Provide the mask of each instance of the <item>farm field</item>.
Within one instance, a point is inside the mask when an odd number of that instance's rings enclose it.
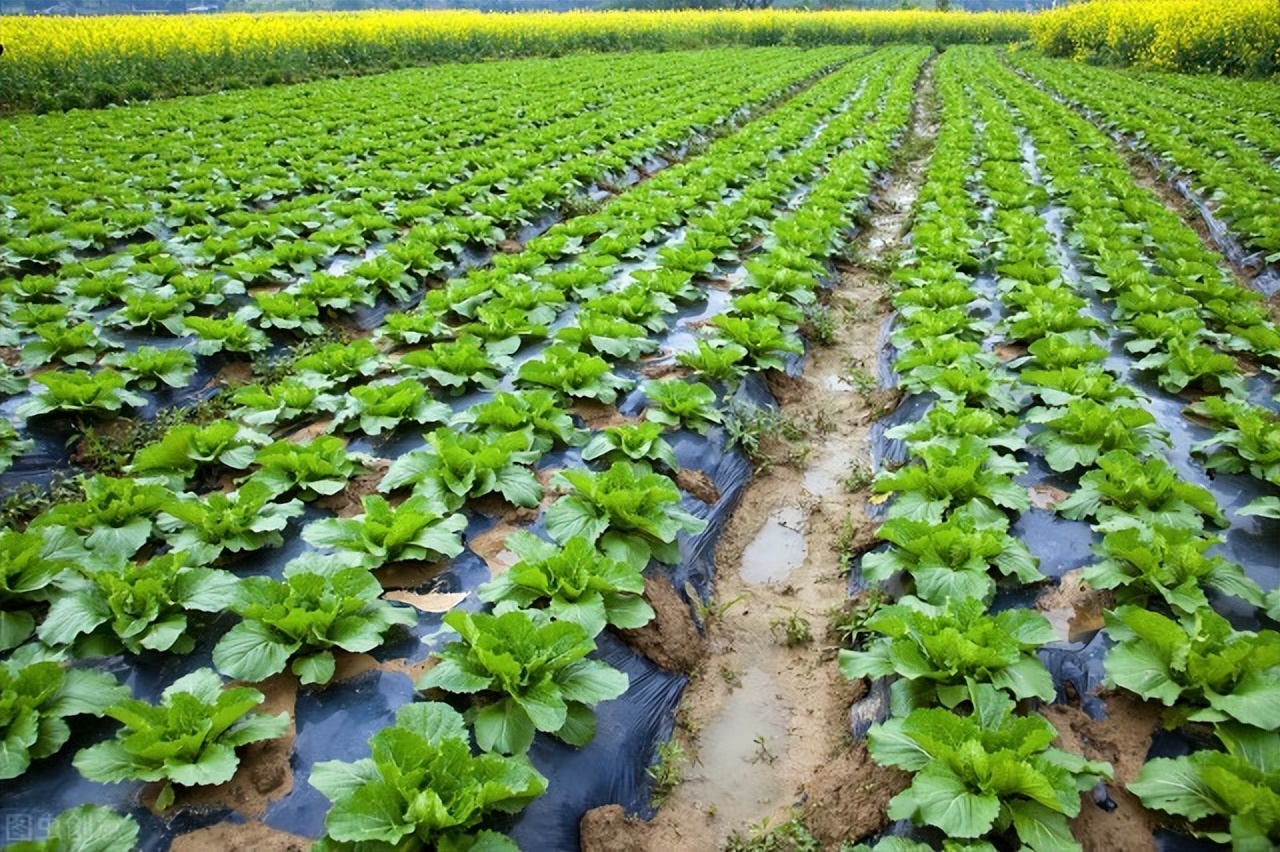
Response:
[[[52,831],[66,849],[469,850],[1062,850],[1280,847],[1280,242],[1280,97],[1263,83],[1084,65],[1021,48],[905,45],[754,46],[577,55],[431,67],[91,110],[5,117],[0,124],[0,351],[9,369],[0,375],[0,804],[12,842]]]

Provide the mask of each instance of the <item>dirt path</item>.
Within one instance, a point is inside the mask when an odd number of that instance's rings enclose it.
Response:
[[[890,308],[884,271],[902,243],[936,129],[930,66],[918,85],[912,132],[901,151],[905,160],[873,201],[868,226],[855,245],[854,262],[845,263],[829,304],[836,323],[833,345],[813,349],[802,377],[772,383],[781,407],[782,427],[763,446],[773,463],[753,481],[728,525],[718,548],[715,595],[708,616],[708,655],[686,691],[678,716],[677,738],[685,753],[684,782],[673,789],[653,822],[629,821],[617,805],[594,810],[583,820],[583,852],[705,852],[740,843],[799,814],[826,849],[883,828],[888,799],[905,785],[905,775],[876,767],[849,735],[849,707],[858,696],[836,667],[838,631],[848,587],[839,565],[874,544],[874,526],[863,510],[870,473],[868,434],[872,423],[897,403],[896,393],[875,387],[882,329]]]

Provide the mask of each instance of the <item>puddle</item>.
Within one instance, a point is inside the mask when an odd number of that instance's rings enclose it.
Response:
[[[784,580],[791,571],[803,564],[807,556],[807,544],[805,536],[808,524],[807,513],[798,507],[792,506],[775,510],[743,554],[739,571],[741,578],[749,583],[760,584]]]
[[[727,697],[720,713],[705,726],[698,735],[697,758],[683,787],[682,797],[699,802],[721,834],[757,819],[781,805],[787,794],[773,765],[785,752],[790,709],[779,696],[777,686],[769,675],[754,667],[743,673],[740,686]]]
[[[870,470],[868,457],[862,453],[850,452],[848,446],[832,445],[824,445],[821,452],[813,455],[811,465],[803,474],[803,486],[808,493],[817,498],[835,498],[848,493],[846,484],[856,469]]]

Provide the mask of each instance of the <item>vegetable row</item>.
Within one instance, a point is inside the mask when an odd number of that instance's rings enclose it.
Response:
[[[910,594],[867,619],[865,647],[841,653],[841,668],[848,677],[896,677],[889,688],[891,719],[867,733],[873,759],[914,772],[910,787],[890,802],[889,817],[934,826],[956,841],[947,848],[987,849],[1008,836],[1035,851],[1079,849],[1066,819],[1080,814],[1080,793],[1112,777],[1112,768],[1050,747],[1057,734],[1042,717],[1015,713],[1017,700],[1053,701],[1058,693],[1037,651],[1056,637],[1044,615],[1020,609],[987,612],[1000,585],[1013,588],[1043,580],[1029,548],[1011,533],[1013,519],[1031,506],[1023,476],[1033,455],[1077,486],[1055,509],[1061,516],[1093,522],[1095,559],[1082,576],[1097,588],[1114,589],[1118,606],[1107,613],[1106,683],[1166,704],[1165,726],[1210,722],[1224,750],[1151,761],[1128,787],[1148,804],[1196,821],[1214,814],[1231,820],[1226,832],[1211,821],[1194,824],[1198,832],[1248,848],[1265,848],[1280,836],[1276,810],[1280,739],[1266,702],[1280,684],[1280,633],[1236,629],[1212,608],[1206,594],[1233,595],[1277,618],[1278,595],[1267,596],[1238,566],[1208,551],[1222,540],[1205,532],[1206,523],[1227,524],[1209,491],[1183,481],[1164,453],[1171,440],[1107,351],[1106,317],[1118,325],[1131,352],[1153,353],[1135,364],[1133,374],[1153,374],[1170,393],[1200,383],[1232,411],[1250,411],[1277,435],[1275,411],[1249,403],[1235,358],[1210,377],[1173,366],[1179,351],[1238,351],[1273,364],[1275,329],[1256,308],[1257,296],[1231,283],[1204,249],[1154,199],[1140,192],[1102,134],[1003,68],[989,52],[960,48],[946,52],[935,68],[943,119],[917,208],[911,251],[899,278],[896,368],[903,388],[937,398],[926,417],[889,433],[907,442],[910,465],[878,475],[872,490],[894,498],[880,533],[890,546],[863,558],[862,573],[872,583],[902,575]],[[1144,333],[1156,311],[1125,301],[1127,295],[1186,291],[1186,338]],[[1240,435],[1196,448],[1229,469],[1247,466],[1231,449],[1251,444]],[[1116,305],[1111,317],[1098,316],[1097,294]],[[918,848],[905,841],[884,841],[877,848]]]
[[[317,764],[309,780],[333,801],[321,849],[511,849],[511,840],[482,827],[490,813],[519,811],[548,785],[524,755],[537,730],[580,745],[594,736],[594,704],[625,692],[627,677],[589,656],[605,626],[639,627],[653,615],[640,594],[647,564],[679,562],[678,535],[701,532],[706,523],[683,507],[674,454],[662,434],[683,426],[701,432],[720,420],[713,387],[677,378],[646,382],[644,418],[588,434],[572,418],[575,400],[613,401],[634,383],[614,370],[653,348],[650,334],[668,329],[678,305],[701,302],[725,262],[759,248],[729,312],[707,324],[690,359],[711,365],[720,388],[800,347],[796,328],[827,270],[825,259],[843,240],[910,114],[912,85],[927,49],[893,47],[856,61],[691,159],[618,196],[597,213],[564,221],[515,252],[451,280],[412,310],[390,315],[375,339],[329,344],[291,362],[286,379],[236,392],[229,417],[176,425],[131,457],[126,475],[85,478],[83,500],[58,505],[4,535],[4,638],[14,650],[3,664],[6,734],[15,744],[7,778],[59,750],[70,734],[64,717],[103,713],[124,725],[116,737],[78,752],[75,765],[89,779],[159,781],[159,809],[173,801],[174,787],[219,783],[235,773],[237,746],[284,733],[289,718],[255,713],[264,696],[251,687],[224,688],[219,673],[255,683],[287,668],[305,684],[324,684],[335,676],[336,653],[371,651],[416,617],[381,598],[377,570],[393,562],[445,560],[462,552],[466,513],[485,511],[477,497],[541,509],[548,540],[521,531],[506,541],[518,564],[476,591],[493,613],[449,612],[443,621],[457,633],[416,685],[447,699],[402,707],[395,725],[374,735],[367,760]],[[196,669],[169,686],[157,706],[132,698],[107,675],[61,664],[64,658],[148,651],[181,654],[216,624],[200,614],[228,611],[240,618],[214,646],[212,669]],[[316,518],[316,506],[345,489],[366,460],[324,429],[357,432],[371,451],[416,425],[434,427],[409,452],[398,451],[359,515]],[[314,548],[286,565],[282,578],[254,575],[252,553],[280,545],[305,516],[301,537]],[[577,446],[586,469],[537,470],[547,450]],[[388,356],[380,341],[432,345]],[[409,379],[368,379],[408,361]],[[457,414],[445,402],[454,391],[469,394]],[[106,820],[99,812],[76,812],[65,819]]]
[[[1118,72],[1019,53],[1010,55],[1015,66],[1032,74],[1055,93],[1082,106],[1178,172],[1187,175],[1200,195],[1213,200],[1220,215],[1247,243],[1271,256],[1280,255],[1280,137],[1275,131],[1276,112],[1250,106],[1242,93],[1232,99],[1209,101],[1162,86],[1143,83]]]

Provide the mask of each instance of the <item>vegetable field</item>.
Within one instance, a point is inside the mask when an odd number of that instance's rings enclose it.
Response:
[[[698,638],[735,613],[718,588],[716,547],[741,500],[768,488],[767,446],[787,433],[837,426],[789,422],[787,393],[857,309],[880,326],[881,376],[851,370],[840,382],[892,400],[842,465],[866,458],[866,479],[844,483],[864,504],[875,534],[834,554],[811,553],[848,593],[839,633],[812,657],[859,686],[830,750],[866,754],[875,780],[847,783],[844,796],[885,795],[870,824],[818,842],[796,814],[780,830],[730,838],[727,849],[1029,850],[1128,849],[1271,849],[1280,846],[1280,268],[1280,95],[1269,84],[1096,66],[982,45],[844,44],[591,54],[440,66],[58,114],[8,116],[0,126],[0,415],[0,807],[13,850],[315,849],[336,852],[594,849],[579,821],[610,803],[650,819],[669,788],[673,743],[698,741],[679,704],[709,673],[661,652],[681,632]],[[882,260],[869,249],[891,187],[909,185],[913,201]],[[1145,713],[1151,730],[1116,746],[1090,726]],[[776,623],[788,647],[815,643],[799,605]],[[841,295],[854,270],[872,279],[885,313]],[[760,734],[757,771],[774,762]]]

